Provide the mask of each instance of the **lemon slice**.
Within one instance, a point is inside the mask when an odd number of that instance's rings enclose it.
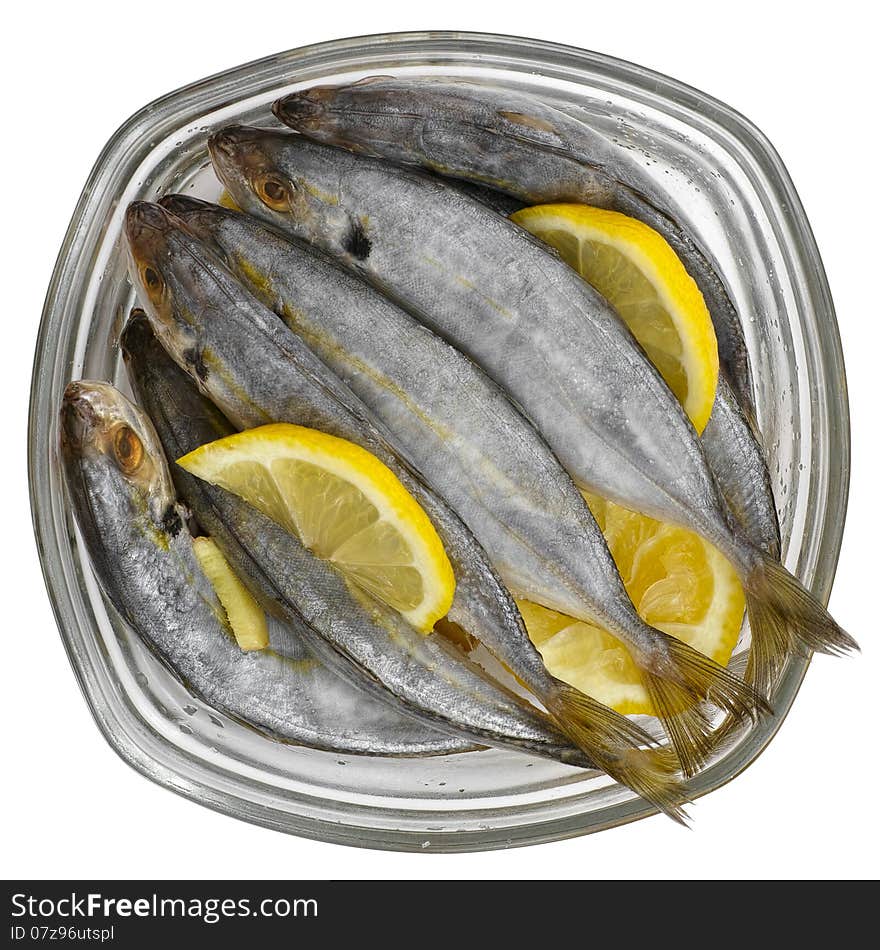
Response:
[[[628,592],[640,615],[651,625],[686,642],[721,665],[727,665],[739,636],[745,608],[744,594],[733,567],[712,545],[685,529],[662,523],[600,498],[583,493],[605,537]],[[655,714],[638,670],[625,647],[604,630],[526,601],[518,602],[529,633],[551,673],[623,714]]]
[[[337,565],[351,580],[404,615],[417,628],[426,632],[449,611],[456,585],[452,569],[432,522],[393,473],[372,454],[352,443],[315,430],[288,424],[272,424],[235,434],[200,447],[178,461],[190,473],[233,492],[294,533],[316,555]]]
[[[699,289],[665,239],[646,224],[620,213],[578,204],[548,204],[523,209],[510,216],[512,220],[551,246],[613,305],[685,409],[698,433],[707,425],[715,397],[719,367],[716,337],[710,316]]]
[[[265,613],[235,573],[214,541],[206,536],[193,539],[193,547],[198,561],[225,611],[239,647],[244,651],[265,649],[269,643],[269,634]]]

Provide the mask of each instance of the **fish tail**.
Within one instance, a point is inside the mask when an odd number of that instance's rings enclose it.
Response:
[[[654,632],[662,634],[664,645],[663,658],[654,669],[641,668],[642,678],[655,712],[662,722],[678,755],[685,776],[694,775],[709,757],[715,746],[713,725],[704,704],[708,703],[722,710],[738,722],[757,717],[758,712],[768,713],[770,708],[756,689],[685,642],[659,631]]]
[[[685,824],[686,815],[682,807],[688,800],[682,786],[678,760],[671,748],[641,748],[654,745],[656,741],[637,724],[560,680],[553,680],[553,690],[543,700],[559,726],[572,741],[589,756],[592,761],[612,778],[629,788],[678,823]]]
[[[813,651],[836,655],[859,649],[855,640],[837,624],[822,604],[777,560],[761,552],[755,551],[757,561],[744,579],[747,611],[750,620],[752,643],[746,677],[762,695],[769,695],[778,674],[788,657]]]

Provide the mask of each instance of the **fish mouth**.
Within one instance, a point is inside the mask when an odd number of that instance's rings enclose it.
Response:
[[[226,164],[236,164],[247,148],[255,145],[261,135],[262,131],[245,126],[227,126],[212,134],[208,140],[208,149],[212,160],[218,160]]]
[[[137,263],[148,263],[157,261],[168,234],[174,229],[174,219],[164,208],[157,204],[143,201],[133,201],[126,210],[125,221],[125,232],[128,244]]]
[[[318,86],[292,93],[275,101],[272,107],[273,114],[282,122],[295,129],[306,128],[323,116],[326,110],[327,101],[332,92],[334,87],[328,86]]]
[[[73,450],[79,451],[94,442],[96,433],[105,428],[107,421],[107,412],[112,408],[111,387],[107,383],[85,380],[70,382],[65,389],[61,405],[61,434],[62,444]]]
[[[164,209],[174,215],[182,218],[184,215],[213,209],[215,207],[210,203],[194,197],[178,194],[166,195],[159,199],[159,205]]]
[[[278,137],[284,137],[288,134],[266,129],[244,126],[228,126],[214,133],[208,140],[208,151],[217,174],[227,186],[241,180],[252,180],[272,168],[274,164],[269,152]]]
[[[120,335],[120,347],[124,361],[128,364],[133,354],[155,339],[148,316],[142,308],[137,307],[132,309]]]
[[[165,208],[157,204],[143,201],[133,201],[127,206],[125,224],[126,232],[130,239],[140,237],[145,233],[153,232],[164,233],[171,228],[171,222]]]

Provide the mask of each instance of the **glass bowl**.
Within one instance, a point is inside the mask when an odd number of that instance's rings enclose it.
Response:
[[[115,133],[99,157],[77,205],[48,290],[36,351],[31,400],[29,459],[33,520],[45,577],[65,649],[102,734],[123,759],[153,781],[221,812],[287,832],[346,844],[414,851],[464,851],[521,845],[592,832],[654,814],[653,808],[602,775],[497,750],[418,760],[342,756],[277,744],[208,708],[188,694],[104,602],[71,518],[57,457],[59,404],[66,382],[79,377],[104,378],[126,388],[117,342],[118,332],[134,299],[126,275],[121,229],[127,203],[178,190],[212,198],[220,192],[207,161],[206,140],[211,131],[230,122],[273,124],[270,102],[300,86],[354,80],[370,74],[475,78],[537,93],[562,108],[576,111],[634,153],[679,206],[717,259],[742,318],[756,385],[755,399],[779,508],[786,563],[822,601],[827,601],[839,552],[846,505],[849,461],[848,413],[843,363],[832,302],[817,249],[798,197],[778,156],[758,129],[722,103],[666,77],[605,56],[544,42],[499,36],[445,32],[400,34],[341,40],[286,52],[200,81],[145,106]],[[730,780],[760,754],[790,708],[809,662],[798,658],[788,663],[773,699],[776,715],[735,733],[689,786],[695,798]]]

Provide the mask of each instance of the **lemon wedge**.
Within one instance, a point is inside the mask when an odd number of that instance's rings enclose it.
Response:
[[[646,224],[620,213],[580,204],[550,204],[525,208],[511,215],[512,220],[552,247],[613,305],[684,408],[699,434],[709,420],[715,397],[719,367],[717,342],[708,309],[697,286],[665,239]]]
[[[295,534],[316,555],[333,563],[358,585],[404,615],[415,627],[426,632],[449,611],[455,588],[454,574],[441,541],[429,518],[391,471],[371,453],[350,442],[312,429],[290,424],[271,424],[229,436],[198,448],[177,462],[190,473],[231,491]]]
[[[269,634],[265,613],[235,573],[214,541],[206,536],[193,539],[193,548],[202,570],[210,582],[226,614],[239,647],[244,651],[265,649],[269,644]]]
[[[721,665],[727,665],[739,636],[745,608],[744,592],[731,565],[712,545],[685,529],[662,523],[628,510],[606,500],[584,493],[622,576],[627,591],[640,615],[651,625],[686,642]],[[623,714],[655,714],[639,672],[625,647],[604,630],[524,600],[518,603],[530,636],[551,673]]]

